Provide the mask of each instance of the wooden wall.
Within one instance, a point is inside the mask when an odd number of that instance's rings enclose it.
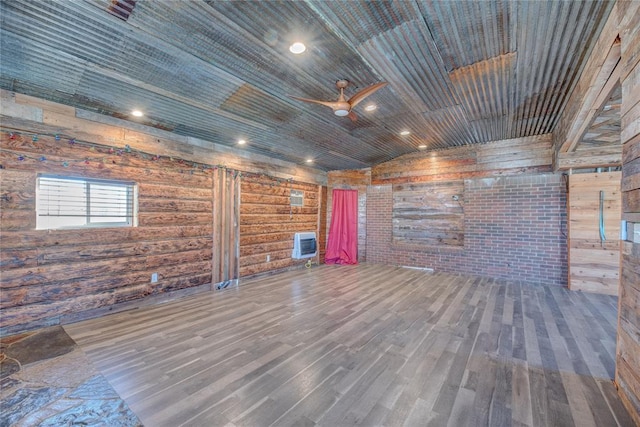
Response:
[[[31,134],[10,134],[4,129],[0,134],[2,168],[0,174],[2,185],[2,279],[1,283],[2,331],[10,331],[57,323],[65,316],[179,289],[208,284],[211,280],[212,234],[212,181],[211,170],[194,169],[193,165],[166,158],[154,160],[139,153],[110,153],[110,147],[75,144],[47,135],[40,135],[35,142]],[[138,183],[139,200],[138,227],[71,230],[36,230],[35,192],[37,173],[50,173],[76,177],[85,177],[134,181]],[[159,281],[151,284],[151,273],[158,273]]]
[[[0,307],[2,311],[1,335],[105,314],[113,310],[134,307],[151,300],[166,299],[211,288],[212,256],[217,249],[212,242],[213,170],[225,168],[243,173],[244,189],[256,204],[248,204],[240,220],[249,239],[245,240],[242,275],[262,273],[297,264],[290,259],[294,229],[316,230],[318,226],[318,191],[326,182],[326,173],[235,149],[84,111],[32,97],[0,91],[1,128],[0,175],[1,182],[0,225],[2,248],[0,255]],[[86,177],[132,180],[139,185],[139,227],[80,230],[35,230],[35,178],[41,172]],[[307,190],[307,205],[290,220],[288,212],[280,217],[267,211],[281,208],[280,203],[289,203],[289,178],[293,187]],[[278,242],[271,240],[260,246],[255,239],[279,233],[285,233],[287,249],[277,248]],[[248,265],[246,260],[261,260],[273,248],[271,263],[257,262],[257,268]],[[276,204],[258,205],[259,199],[279,200]],[[159,281],[151,285],[151,275],[159,273]],[[17,136],[11,139],[10,130]]]
[[[480,145],[468,146],[433,152],[418,152],[398,157],[397,159],[374,166],[371,170],[371,184],[385,184],[416,182],[449,181],[496,176],[518,175],[524,173],[546,172],[551,171],[552,153],[552,138],[549,134],[539,136],[513,139],[498,141]]]
[[[358,259],[360,263],[366,261],[367,217],[367,190],[368,186],[371,182],[371,169],[366,168],[357,170],[330,171],[328,174],[327,209],[326,222],[327,220],[327,234],[330,226],[332,203],[332,189],[349,189],[358,191]]]
[[[241,178],[240,231],[240,276],[243,277],[304,264],[307,260],[295,260],[291,258],[295,232],[318,231],[319,199],[319,186],[253,174],[243,174]],[[290,193],[291,189],[304,191],[304,207],[290,206]]]
[[[622,102],[621,113],[622,117],[621,140],[623,145],[622,190],[622,218],[629,222],[631,234],[622,245],[621,282],[620,286],[618,340],[616,367],[616,381],[622,398],[638,425],[640,425],[640,2],[626,2],[618,2],[620,22],[621,54],[622,73],[620,78],[622,86]]]
[[[569,289],[613,295],[619,295],[620,239],[621,200],[620,191],[621,172],[604,172],[602,173],[582,173],[569,175],[568,213],[569,235]],[[600,194],[602,190],[604,198],[603,209],[603,221],[605,240],[601,240],[599,225],[600,217]]]
[[[398,245],[423,245],[464,246],[464,181],[459,181],[446,182],[399,184],[393,185],[393,244]]]

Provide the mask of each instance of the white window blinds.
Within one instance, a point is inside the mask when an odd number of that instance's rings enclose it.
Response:
[[[111,181],[77,178],[50,176],[40,176],[38,180],[37,197],[37,229],[81,228],[86,227],[104,227],[135,226],[136,184],[129,182]]]

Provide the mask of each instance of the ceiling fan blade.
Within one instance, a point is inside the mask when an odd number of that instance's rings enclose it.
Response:
[[[290,98],[301,101],[305,102],[314,103],[326,106],[332,108],[335,103],[336,102],[332,102],[322,101],[312,99],[297,97],[291,96],[289,95]]]
[[[358,119],[356,114],[352,111],[351,110],[347,116],[352,122],[356,122]]]
[[[387,85],[387,82],[380,82],[382,83],[377,83],[369,86],[363,89],[352,96],[348,101],[352,108],[354,107],[368,96]]]

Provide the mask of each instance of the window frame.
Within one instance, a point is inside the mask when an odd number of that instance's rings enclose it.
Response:
[[[53,174],[38,174],[36,178],[36,202],[35,206],[36,220],[36,230],[54,230],[77,229],[138,227],[138,185],[135,181],[114,180],[63,175]],[[70,218],[73,215],[47,215],[41,214],[41,191],[41,179],[48,179],[82,183],[85,187],[84,201],[86,204],[86,212],[84,224],[52,226],[50,224],[42,225],[40,219],[42,217]],[[122,187],[126,188],[126,209],[127,213],[126,220],[118,222],[92,221],[91,212],[91,185]],[[102,217],[109,217],[109,215],[102,215]],[[81,200],[79,196],[78,201]]]

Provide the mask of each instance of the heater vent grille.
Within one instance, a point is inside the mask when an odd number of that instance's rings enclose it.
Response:
[[[296,233],[294,237],[294,246],[292,254],[292,258],[297,259],[302,259],[311,257],[316,256],[317,252],[317,243],[316,236],[315,232],[305,232],[301,233]]]

